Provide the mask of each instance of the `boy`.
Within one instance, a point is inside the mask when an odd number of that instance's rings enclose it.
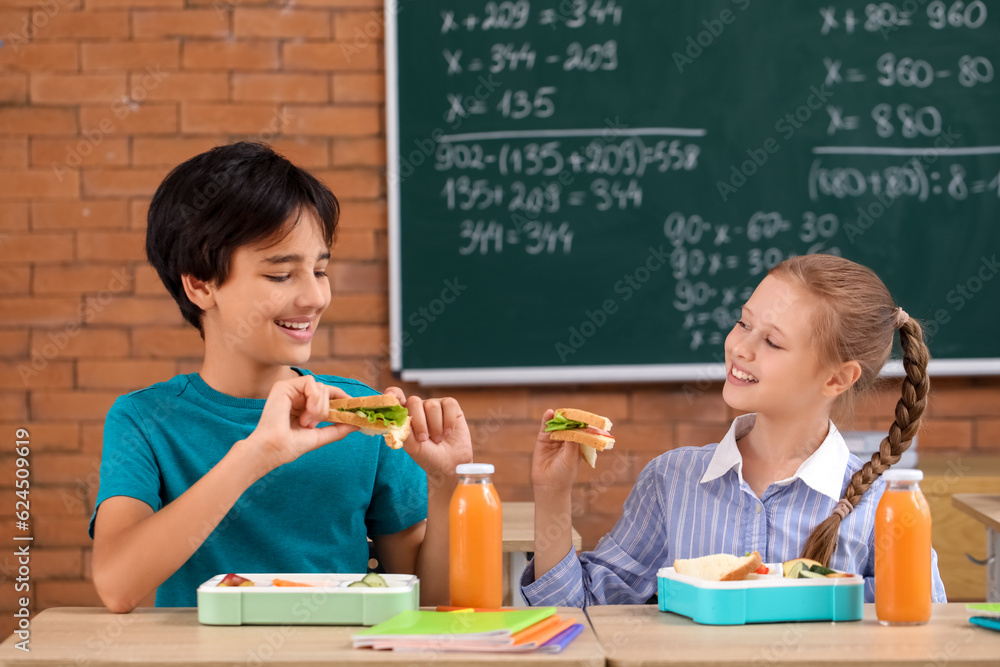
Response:
[[[114,612],[129,612],[155,588],[157,606],[195,606],[197,586],[216,574],[231,572],[364,572],[369,558],[366,536],[370,536],[385,571],[418,574],[423,604],[447,603],[448,504],[455,482],[455,466],[472,460],[470,432],[456,400],[407,398],[399,388],[389,388],[410,411],[412,434],[402,450],[389,450],[379,437],[364,436],[348,425],[319,425],[327,419],[329,399],[377,393],[357,380],[317,375],[299,367],[310,358],[312,338],[332,297],[326,271],[339,213],[337,198],[320,182],[262,144],[239,143],[212,149],[174,168],[158,189],[149,208],[146,254],[187,321],[198,329],[206,345],[202,369],[118,398],[106,417],[98,503],[91,521],[94,583],[103,602]]]

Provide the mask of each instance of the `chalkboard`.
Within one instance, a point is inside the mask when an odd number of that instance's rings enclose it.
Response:
[[[721,377],[722,344],[743,303],[771,266],[792,255],[820,252],[839,254],[876,269],[905,310],[925,322],[936,374],[999,373],[1000,135],[1000,7],[982,2],[869,2],[544,0],[467,1],[387,3],[386,49],[392,365],[403,378],[433,384],[672,380]]]

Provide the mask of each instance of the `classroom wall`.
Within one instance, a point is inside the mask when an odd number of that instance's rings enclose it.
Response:
[[[341,199],[344,215],[330,273],[334,297],[314,346],[313,371],[358,377],[380,388],[394,383],[388,370],[387,224],[385,191],[384,90],[381,0],[303,0],[287,6],[253,0],[4,0],[0,14],[0,271],[0,485],[0,537],[33,534],[30,576],[32,608],[100,604],[90,581],[91,543],[86,531],[97,490],[104,413],[118,395],[199,368],[202,344],[143,260],[144,217],[152,192],[171,167],[212,145],[247,138],[263,139],[324,180]],[[674,447],[718,441],[732,417],[716,383],[423,390],[429,396],[457,395],[471,421],[478,460],[496,463],[499,491],[504,500],[530,500],[530,457],[538,419],[545,408],[572,405],[605,413],[616,422],[617,448],[600,457],[596,472],[583,467],[574,494],[577,527],[589,548],[611,527],[640,469],[656,454]],[[937,381],[920,447],[967,461],[1000,452],[1000,381],[986,378]],[[15,523],[16,429],[30,431],[30,532],[19,531]],[[0,637],[13,630],[15,558],[8,546],[0,552]],[[887,428],[895,396],[891,389],[859,409],[856,427]]]

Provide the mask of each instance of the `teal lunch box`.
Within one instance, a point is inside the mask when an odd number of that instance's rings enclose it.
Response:
[[[198,619],[200,623],[212,625],[375,625],[404,611],[419,609],[419,580],[415,575],[383,574],[387,588],[374,588],[348,585],[360,580],[365,574],[244,574],[240,575],[254,582],[254,586],[218,587],[225,575],[217,575],[197,588]],[[274,586],[274,578],[311,585],[307,587]]]
[[[699,623],[714,625],[737,625],[751,623],[806,621],[853,621],[862,619],[864,598],[864,579],[858,575],[837,578],[787,579],[781,575],[782,564],[767,564],[770,571],[778,574],[752,575],[741,581],[713,582],[675,573],[673,566],[658,570],[658,601],[660,610],[686,616]]]

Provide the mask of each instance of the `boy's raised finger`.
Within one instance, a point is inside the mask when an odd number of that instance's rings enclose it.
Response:
[[[402,405],[406,405],[407,398],[405,394],[401,388],[392,386],[394,387],[389,387],[382,393],[386,395],[391,395],[397,398],[401,406]]]
[[[423,402],[423,411],[427,426],[428,437],[435,443],[440,443],[442,438],[443,430],[443,418],[441,402],[439,399],[428,399]]]
[[[406,406],[411,418],[411,432],[413,436],[417,441],[422,442],[428,440],[428,429],[423,407],[423,402],[419,397],[411,396],[407,399]]]
[[[464,418],[459,402],[454,398],[450,397],[446,397],[441,400],[443,424],[443,437],[446,438],[450,435],[452,431],[459,427],[460,423]]]

